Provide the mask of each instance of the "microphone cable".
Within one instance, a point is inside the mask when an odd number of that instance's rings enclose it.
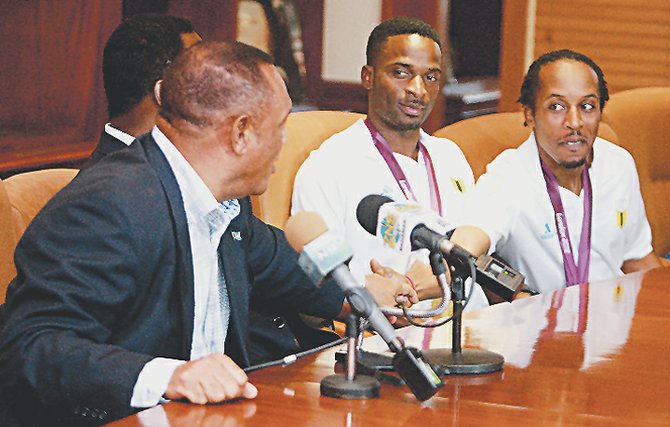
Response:
[[[262,369],[274,366],[278,366],[280,365],[284,367],[296,362],[298,358],[313,354],[345,343],[348,339],[348,337],[344,337],[336,340],[316,347],[311,349],[288,355],[283,358],[250,366],[242,369],[246,373],[253,372]]]
[[[435,328],[443,325],[453,320],[457,316],[459,316],[466,307],[471,299],[474,291],[476,280],[476,267],[472,259],[468,259],[468,263],[471,275],[471,288],[462,306],[457,313],[455,307],[452,315],[435,323],[429,322],[431,321],[421,323],[416,321],[415,318],[404,305],[400,305],[404,316],[411,325],[424,328]]]

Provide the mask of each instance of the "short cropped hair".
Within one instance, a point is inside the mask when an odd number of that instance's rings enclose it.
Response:
[[[152,93],[156,81],[160,80],[166,67],[183,49],[181,34],[195,32],[191,22],[185,19],[166,15],[147,14],[133,16],[122,22],[114,31],[105,45],[103,56],[103,80],[108,103],[108,112],[111,119],[127,113],[146,96]]]
[[[158,113],[168,121],[182,120],[199,127],[211,126],[228,117],[251,112],[257,115],[262,113],[267,105],[271,102],[272,90],[261,69],[262,64],[273,65],[273,58],[263,51],[240,42],[220,41],[199,43],[178,57],[165,71],[161,93],[161,108]]]
[[[517,101],[531,110],[534,115],[535,111],[535,105],[537,93],[540,84],[539,73],[542,67],[556,61],[566,59],[584,63],[590,67],[595,73],[598,79],[598,87],[601,112],[609,98],[609,93],[607,84],[602,69],[589,57],[583,54],[567,49],[562,49],[549,52],[544,54],[535,60],[530,66],[524,78],[521,88],[521,94]]]
[[[420,19],[408,17],[397,17],[383,22],[376,26],[371,33],[368,39],[366,50],[366,55],[367,65],[372,65],[383,43],[391,36],[409,34],[417,34],[424,37],[429,38],[436,42],[441,49],[441,44],[439,36],[436,30],[430,25]]]

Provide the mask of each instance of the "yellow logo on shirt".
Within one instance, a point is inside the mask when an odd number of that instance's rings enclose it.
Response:
[[[621,211],[617,211],[617,226],[621,229],[623,228],[626,222],[627,215],[627,211],[625,210]]]
[[[451,181],[457,191],[461,193],[465,193],[466,189],[464,182],[460,179],[456,179],[452,177],[451,176]]]

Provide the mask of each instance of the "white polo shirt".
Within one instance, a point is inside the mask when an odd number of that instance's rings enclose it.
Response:
[[[491,251],[497,251],[512,267],[525,274],[527,285],[543,293],[566,285],[563,260],[558,241],[553,209],[548,195],[539,160],[539,154],[534,135],[518,148],[504,151],[487,167],[487,172],[479,178],[476,188],[468,202],[466,222],[484,230],[491,238]],[[589,171],[593,192],[592,228],[589,281],[606,279],[621,274],[624,261],[642,258],[652,251],[651,234],[640,191],[638,176],[632,156],[624,149],[601,138],[596,138],[593,148],[595,157]],[[565,211],[572,248],[576,259],[579,245],[583,216],[583,192],[578,196],[566,189],[558,187]]]
[[[371,135],[362,118],[348,128],[325,141],[319,148],[311,153],[296,175],[292,199],[292,214],[304,210],[317,212],[331,229],[343,235],[354,249],[355,254],[349,265],[354,277],[362,283],[366,274],[370,274],[369,261],[374,257],[384,265],[404,274],[416,259],[427,263],[427,251],[417,251],[411,254],[398,252],[385,247],[379,239],[362,228],[356,219],[356,210],[359,202],[366,196],[372,194],[381,194],[396,200],[406,200],[386,163],[374,145]],[[449,140],[433,137],[421,131],[421,141],[426,147],[432,159],[439,188],[444,218],[455,227],[461,223],[461,213],[467,196],[474,186],[473,174],[460,148]],[[418,202],[425,207],[431,207],[428,176],[423,158],[419,156],[418,162],[402,154],[394,154],[408,180]],[[478,287],[468,308],[475,308],[488,304],[482,290]]]

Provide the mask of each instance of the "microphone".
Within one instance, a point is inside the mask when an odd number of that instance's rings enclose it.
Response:
[[[343,291],[353,311],[360,316],[367,319],[372,327],[395,354],[392,363],[394,368],[419,400],[423,401],[434,395],[444,384],[431,364],[425,360],[419,350],[405,346],[402,340],[396,336],[394,328],[383,314],[367,289],[356,281],[345,264],[352,257],[352,249],[340,235],[329,230],[321,217],[313,212],[301,212],[288,219],[285,234],[289,243],[299,254],[299,265],[317,285],[321,283],[324,277],[329,276],[335,280]],[[327,395],[343,395],[341,381],[333,380],[326,385]],[[322,382],[322,394],[325,386]]]
[[[403,348],[403,344],[396,335],[393,327],[381,311],[369,291],[355,280],[345,263],[351,259],[353,251],[344,238],[337,233],[328,230],[327,225],[317,213],[304,211],[290,217],[286,225],[286,237],[289,243],[299,254],[298,264],[313,282],[318,286],[326,276],[332,277],[343,291],[351,307],[358,315],[367,319],[372,327],[381,337],[393,352],[398,352]]]
[[[358,221],[366,231],[381,238],[385,246],[401,251],[411,251],[425,248],[433,252],[439,252],[449,259],[457,261],[454,266],[469,276],[469,271],[461,266],[473,260],[477,270],[476,282],[508,301],[512,301],[516,295],[524,287],[524,276],[502,262],[488,255],[476,257],[461,247],[449,240],[451,231],[446,221],[434,212],[423,208],[418,204],[410,202],[397,202],[386,196],[378,195],[368,195],[359,202],[356,213]]]

